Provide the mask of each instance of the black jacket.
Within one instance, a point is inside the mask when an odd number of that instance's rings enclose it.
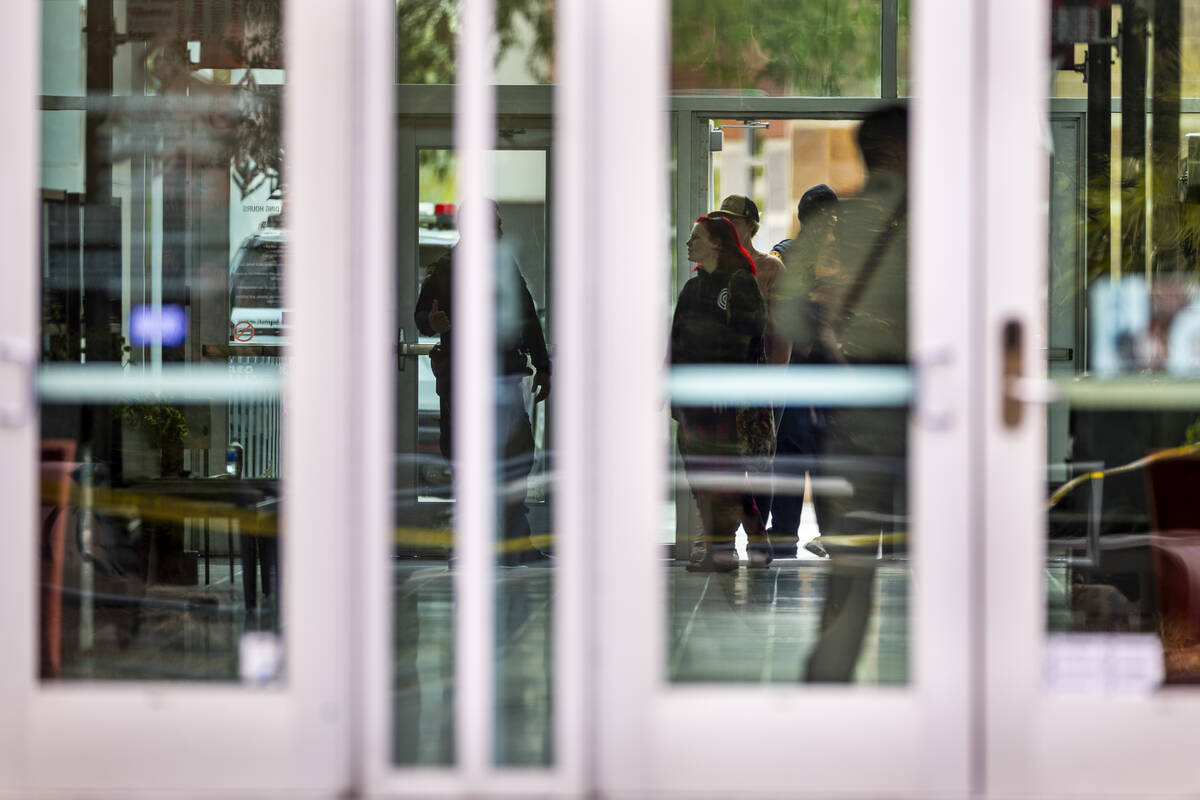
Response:
[[[676,364],[723,363],[758,363],[763,359],[764,334],[767,318],[766,304],[754,275],[747,269],[732,271],[719,269],[709,273],[701,269],[682,288],[675,311],[670,340],[670,362]]]
[[[502,267],[497,274],[498,296],[502,302],[497,311],[498,323],[498,373],[508,375],[529,374],[526,354],[538,372],[551,373],[551,364],[545,339],[531,294],[515,260],[501,260]],[[440,309],[450,317],[451,329],[441,335],[440,351],[432,357],[435,374],[446,371],[451,351],[451,340],[455,322],[452,306],[451,286],[456,246],[427,267],[414,312],[414,321],[421,334],[427,336],[438,335],[429,325],[429,314],[435,299]]]

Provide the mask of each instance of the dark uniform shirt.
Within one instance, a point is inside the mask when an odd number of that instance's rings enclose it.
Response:
[[[500,259],[502,266],[498,275],[498,296],[504,301],[498,312],[498,369],[501,374],[510,375],[529,374],[526,355],[538,372],[551,373],[551,363],[542,329],[531,294],[518,266],[513,259]],[[441,334],[440,352],[431,356],[435,372],[441,384],[443,370],[448,375],[448,360],[450,356],[454,319],[452,311],[452,275],[456,246],[427,267],[414,313],[414,320],[421,335],[432,336],[437,334],[429,325],[429,315],[434,301],[450,317],[451,329]]]

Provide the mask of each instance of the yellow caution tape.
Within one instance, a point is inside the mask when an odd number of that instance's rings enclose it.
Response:
[[[99,515],[164,523],[180,524],[187,520],[218,519],[237,524],[237,534],[264,537],[278,536],[279,516],[276,512],[242,508],[230,504],[211,501],[199,501],[154,493],[96,487],[86,488],[73,483],[69,496],[69,504],[75,508],[82,508]],[[449,529],[399,526],[393,529],[392,544],[421,548],[452,548],[455,538],[454,531]],[[497,542],[497,553],[519,552],[533,548],[546,549],[552,547],[556,535],[549,533]],[[42,482],[42,501],[50,506],[60,501],[61,486],[54,480],[47,479]]]
[[[1200,452],[1200,443],[1191,445],[1187,445],[1156,452],[1124,465],[1101,471],[1090,472],[1077,476],[1060,487],[1052,493],[1047,503],[1047,512],[1055,506],[1073,490],[1084,483],[1114,475],[1141,469],[1150,464],[1160,461],[1186,457]]]

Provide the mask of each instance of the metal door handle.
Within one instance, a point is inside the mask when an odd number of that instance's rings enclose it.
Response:
[[[414,343],[410,344],[405,342],[405,332],[402,327],[398,331],[396,344],[394,350],[397,362],[397,370],[401,372],[405,371],[406,367],[406,358],[411,357],[417,357],[429,354],[435,345],[426,343]]]
[[[36,390],[34,378],[34,369],[36,362],[36,355],[33,347],[26,341],[14,339],[0,340],[0,361],[14,364],[23,371],[21,378],[22,389],[18,394],[18,405],[11,408],[0,408],[0,426],[15,428],[22,427],[33,418],[36,405]]]
[[[1024,408],[1026,404],[1047,405],[1059,400],[1059,392],[1053,383],[1043,378],[1031,377],[1023,375],[1024,351],[1024,329],[1022,323],[1016,320],[1010,320],[1004,324],[1002,337],[1003,362],[1003,420],[1006,427],[1011,429],[1019,426],[1023,418]]]

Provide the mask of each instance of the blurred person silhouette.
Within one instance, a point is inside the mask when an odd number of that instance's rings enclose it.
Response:
[[[502,222],[497,203],[488,201],[494,213],[497,243],[496,254],[497,337],[496,416],[497,449],[503,465],[498,475],[504,500],[502,563],[513,565],[545,559],[546,555],[530,538],[527,479],[534,465],[534,437],[525,402],[525,380],[530,374],[529,362],[533,367],[532,387],[534,404],[546,400],[551,392],[551,362],[534,301],[511,249],[501,244]],[[414,312],[415,324],[423,336],[440,335],[441,342],[429,353],[439,399],[439,449],[448,462],[453,459],[452,314],[452,279],[458,252],[458,244],[427,267]]]
[[[798,534],[804,498],[803,485],[805,474],[817,477],[826,421],[825,409],[806,405],[788,404],[777,410],[778,425],[776,456],[772,467],[776,481],[771,502],[771,528],[768,535],[774,557],[793,558],[797,556]],[[838,197],[827,184],[818,184],[805,191],[797,206],[798,231],[794,237],[780,241],[771,251],[771,255],[789,259],[790,274],[779,289],[780,303],[791,303],[790,309],[776,313],[811,315],[809,292],[813,286],[818,254],[834,234]],[[791,350],[790,364],[828,364],[831,359],[819,343],[807,342]],[[825,500],[824,494],[814,493],[813,506],[819,525]],[[817,555],[827,555],[817,539],[806,546]]]
[[[702,364],[759,364],[765,359],[764,335],[767,317],[765,301],[755,277],[755,264],[741,244],[732,222],[723,216],[699,217],[687,243],[688,258],[698,265],[680,293],[671,328],[669,361],[673,365]],[[686,568],[690,571],[732,571],[739,565],[734,543],[736,531],[744,516],[759,514],[745,485],[745,472],[770,459],[774,444],[774,426],[769,409],[740,408],[716,404],[708,406],[672,406],[672,415],[678,422],[678,444],[687,477],[699,510],[703,527],[703,547],[693,554]]]
[[[791,329],[795,348],[802,354],[819,347],[831,363],[849,365],[907,365],[907,112],[894,104],[868,113],[856,135],[868,174],[861,193],[838,204],[836,234],[820,247],[809,293],[809,313],[791,316],[783,327]],[[831,559],[818,643],[807,661],[804,677],[810,681],[851,681],[873,605],[874,586],[879,556],[893,553],[907,526],[907,483],[905,470],[908,413],[904,408],[829,408],[821,455],[821,472],[846,478],[853,492],[828,497],[823,509],[821,542]],[[790,273],[803,273],[800,248],[788,248],[783,257]]]
[[[763,253],[754,247],[753,240],[760,228],[760,212],[758,206],[747,196],[734,194],[724,198],[719,209],[709,215],[724,217],[731,222],[743,247],[755,265],[757,281],[765,302],[767,311],[767,324],[764,336],[765,364],[788,364],[792,341],[777,332],[774,321],[779,303],[784,267],[779,255]],[[767,479],[758,484],[761,488],[753,493],[754,511],[748,508],[742,522],[748,538],[747,553],[752,566],[763,567],[771,562],[773,553],[767,530],[769,512],[772,505],[771,483],[769,479],[769,464],[763,464],[760,477]],[[779,413],[774,412],[776,428],[780,420]]]

